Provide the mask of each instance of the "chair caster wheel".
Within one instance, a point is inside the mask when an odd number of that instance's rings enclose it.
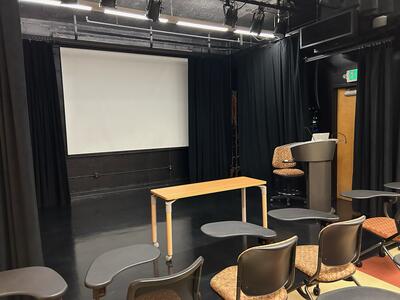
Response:
[[[385,257],[386,255],[385,251],[382,249],[380,249],[379,252],[379,256],[381,257]]]
[[[320,294],[320,288],[316,286],[315,288],[314,286],[313,293],[315,296],[319,296]]]
[[[356,267],[361,268],[363,265],[362,261],[357,261],[355,264]]]

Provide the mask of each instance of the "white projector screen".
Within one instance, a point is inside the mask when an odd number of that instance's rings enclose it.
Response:
[[[61,48],[61,58],[68,155],[163,148],[184,147],[188,146],[188,59],[170,57],[78,49],[72,48]]]

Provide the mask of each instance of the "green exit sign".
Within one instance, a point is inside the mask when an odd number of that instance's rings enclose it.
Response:
[[[353,70],[348,70],[346,73],[346,79],[348,83],[352,82],[356,82],[358,79],[358,69],[351,69]]]

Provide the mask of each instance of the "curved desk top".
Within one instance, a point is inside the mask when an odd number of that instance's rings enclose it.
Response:
[[[394,262],[398,265],[400,266],[400,254],[396,255],[394,258]]]
[[[400,190],[400,182],[390,182],[392,183],[388,183],[384,185],[387,189],[388,188],[396,190]]]
[[[261,226],[249,223],[244,223],[240,221],[225,221],[221,222],[217,222],[205,224],[201,227],[201,231],[205,234],[212,237],[219,238],[224,238],[240,236],[253,236],[268,239],[276,237],[276,232],[272,230],[265,228]]]
[[[400,197],[400,194],[398,193],[384,191],[370,190],[350,190],[352,191],[348,191],[341,193],[342,196],[354,199],[369,199],[377,197]]]
[[[332,291],[322,294],[316,299],[321,300],[338,300],[342,299],[351,300],[375,300],[379,299],[392,300],[396,300],[400,299],[400,294],[386,290],[370,287],[364,287],[360,286],[358,287],[354,287],[344,288]]]
[[[61,298],[66,291],[68,286],[63,278],[58,273],[51,269],[46,267],[29,267],[27,268],[23,268],[0,272],[0,297],[18,295],[24,295],[33,297],[39,299],[54,299]]]
[[[299,208],[287,208],[285,209],[278,209],[269,211],[268,214],[272,218],[284,221],[301,221],[312,220],[332,222],[339,221],[339,216],[329,213],[315,210]]]
[[[97,289],[105,287],[111,283],[114,277],[123,271],[129,268],[155,260],[161,255],[159,249],[151,245],[143,244],[139,244],[112,250],[101,255],[96,258],[91,265],[87,273],[85,280],[85,286],[92,289]]]

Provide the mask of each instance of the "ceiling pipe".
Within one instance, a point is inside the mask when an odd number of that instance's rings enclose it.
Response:
[[[250,4],[266,8],[270,8],[278,10],[287,11],[295,11],[295,9],[293,8],[277,4],[272,4],[260,1],[252,0],[235,0],[238,2],[247,3],[245,4]]]

